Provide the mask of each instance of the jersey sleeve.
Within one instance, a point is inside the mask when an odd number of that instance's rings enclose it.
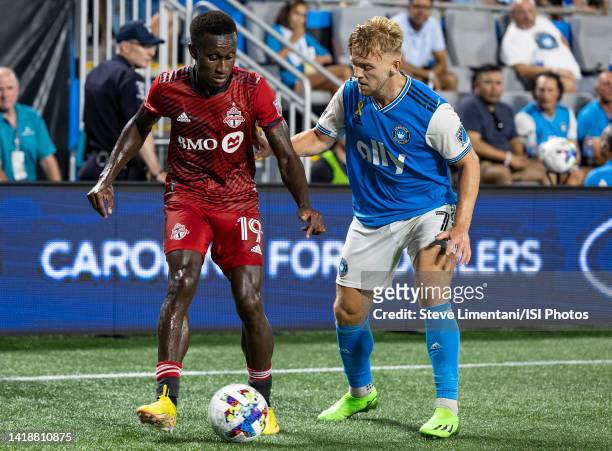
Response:
[[[434,18],[433,17],[434,24],[433,29],[433,33],[432,50],[433,52],[445,50],[446,48],[442,28],[439,20]]]
[[[344,135],[345,129],[344,100],[343,102],[345,84],[343,84],[334,95],[323,113],[320,117],[315,127],[320,132],[334,139],[338,139]]]
[[[280,103],[277,99],[275,94],[272,90],[267,82],[264,78],[259,78],[255,91],[253,102],[256,119],[260,127],[269,127],[279,122],[282,118],[282,113]]]
[[[472,146],[466,131],[461,122],[458,116],[453,109],[448,103],[444,103],[437,108],[430,120],[427,130],[425,138],[428,145],[435,150],[450,164],[454,164],[463,158],[470,150]]]
[[[161,94],[161,87],[159,83],[159,76],[155,78],[155,79],[151,85],[149,92],[145,100],[143,105],[146,111],[155,116],[159,117],[164,116],[163,109],[163,104]]]

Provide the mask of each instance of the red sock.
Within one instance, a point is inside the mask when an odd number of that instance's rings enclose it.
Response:
[[[179,393],[180,382],[180,378],[182,370],[182,365],[180,362],[172,361],[162,361],[157,363],[156,370],[156,378],[158,383],[157,392],[157,396],[160,396],[163,392],[164,384],[168,390],[167,394],[176,406]]]

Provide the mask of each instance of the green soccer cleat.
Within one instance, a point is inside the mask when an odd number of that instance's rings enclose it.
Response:
[[[342,421],[360,412],[366,412],[377,408],[378,402],[378,397],[376,389],[374,387],[368,396],[358,398],[354,397],[347,393],[334,404],[319,415],[317,420],[328,421]]]
[[[423,436],[431,438],[448,438],[458,433],[460,428],[458,415],[455,414],[446,407],[437,407],[429,421],[422,426],[419,431]]]

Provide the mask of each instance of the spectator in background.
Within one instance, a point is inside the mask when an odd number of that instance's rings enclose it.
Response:
[[[315,71],[313,67],[305,63],[301,55],[307,55],[318,63],[326,66],[327,70],[337,77],[343,82],[352,76],[352,71],[350,67],[345,65],[332,65],[332,56],[326,49],[322,47],[312,35],[306,31],[306,18],[308,10],[304,1],[296,0],[286,3],[280,11],[273,26],[278,33],[288,40],[298,49],[300,54],[292,52],[280,42],[269,34],[266,38],[266,44],[281,57],[307,76],[313,89],[329,91],[333,93],[339,88],[321,74]],[[281,76],[283,83],[297,92],[301,92],[303,88],[301,81],[290,72],[286,70],[281,70]]]
[[[431,17],[433,0],[410,0],[407,12],[402,12],[394,16],[392,20],[399,24],[404,34],[403,47],[403,61],[402,69],[413,77],[429,84],[433,89],[454,91],[457,87],[457,76],[448,70],[447,55],[446,48],[441,26],[438,19]]]
[[[534,101],[525,106],[515,117],[516,130],[526,147],[529,156],[535,158],[538,152],[537,147],[552,137],[562,137],[573,141],[576,146],[578,154],[576,163],[580,164],[580,154],[577,143],[577,125],[574,113],[571,109],[559,103],[563,94],[563,86],[560,75],[550,72],[537,75],[533,90]],[[569,174],[564,184],[575,186],[581,185],[586,173],[576,166]]]
[[[81,180],[97,180],[123,128],[139,109],[145,98],[145,87],[144,78],[134,70],[148,66],[156,52],[156,46],[163,41],[148,31],[142,22],[128,22],[119,29],[116,37],[118,45],[117,54],[110,60],[102,63],[88,74],[85,85],[84,121],[86,137],[86,160],[79,174]],[[147,169],[152,178],[163,183],[166,175],[162,170],[156,154],[152,135],[149,135],[138,156],[129,162],[118,177],[119,180],[147,180]]]
[[[577,120],[578,124],[578,138],[581,148],[583,160],[586,165],[593,166],[603,164],[607,159],[602,156],[600,148],[601,146],[600,136],[608,124],[612,122],[612,72],[607,71],[602,73],[598,76],[595,88],[596,98],[580,110]]]
[[[501,69],[497,66],[487,64],[474,69],[472,80],[473,93],[460,100],[457,109],[458,113],[481,163],[481,182],[486,184],[509,185],[514,181],[531,181],[543,184],[547,184],[546,172],[542,164],[527,157],[524,146],[515,129],[513,112],[510,106],[500,101],[503,90]]]
[[[604,130],[600,138],[601,146],[601,154],[604,159],[608,161],[602,166],[591,170],[587,175],[585,179],[584,185],[591,187],[612,187],[612,125],[608,125]]]
[[[37,164],[39,163],[49,181],[61,181],[61,174],[58,163],[55,157],[56,148],[49,136],[47,128],[40,114],[30,107],[17,102],[19,95],[19,82],[16,75],[12,69],[0,66],[0,181],[37,181]]]
[[[514,0],[511,7],[511,22],[502,39],[500,59],[505,65],[512,66],[517,74],[529,87],[537,75],[547,72],[554,72],[560,76],[563,83],[565,92],[574,92],[576,88],[576,79],[581,78],[580,69],[567,43],[560,32],[548,18],[538,15],[533,0]]]

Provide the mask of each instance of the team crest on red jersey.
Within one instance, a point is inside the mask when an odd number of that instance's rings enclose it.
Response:
[[[171,239],[174,240],[180,240],[190,233],[188,229],[182,224],[178,223],[176,223],[173,228],[171,234]]]
[[[233,103],[231,108],[227,112],[223,122],[232,128],[237,128],[246,120],[242,115],[241,111],[236,107],[235,103]]]

